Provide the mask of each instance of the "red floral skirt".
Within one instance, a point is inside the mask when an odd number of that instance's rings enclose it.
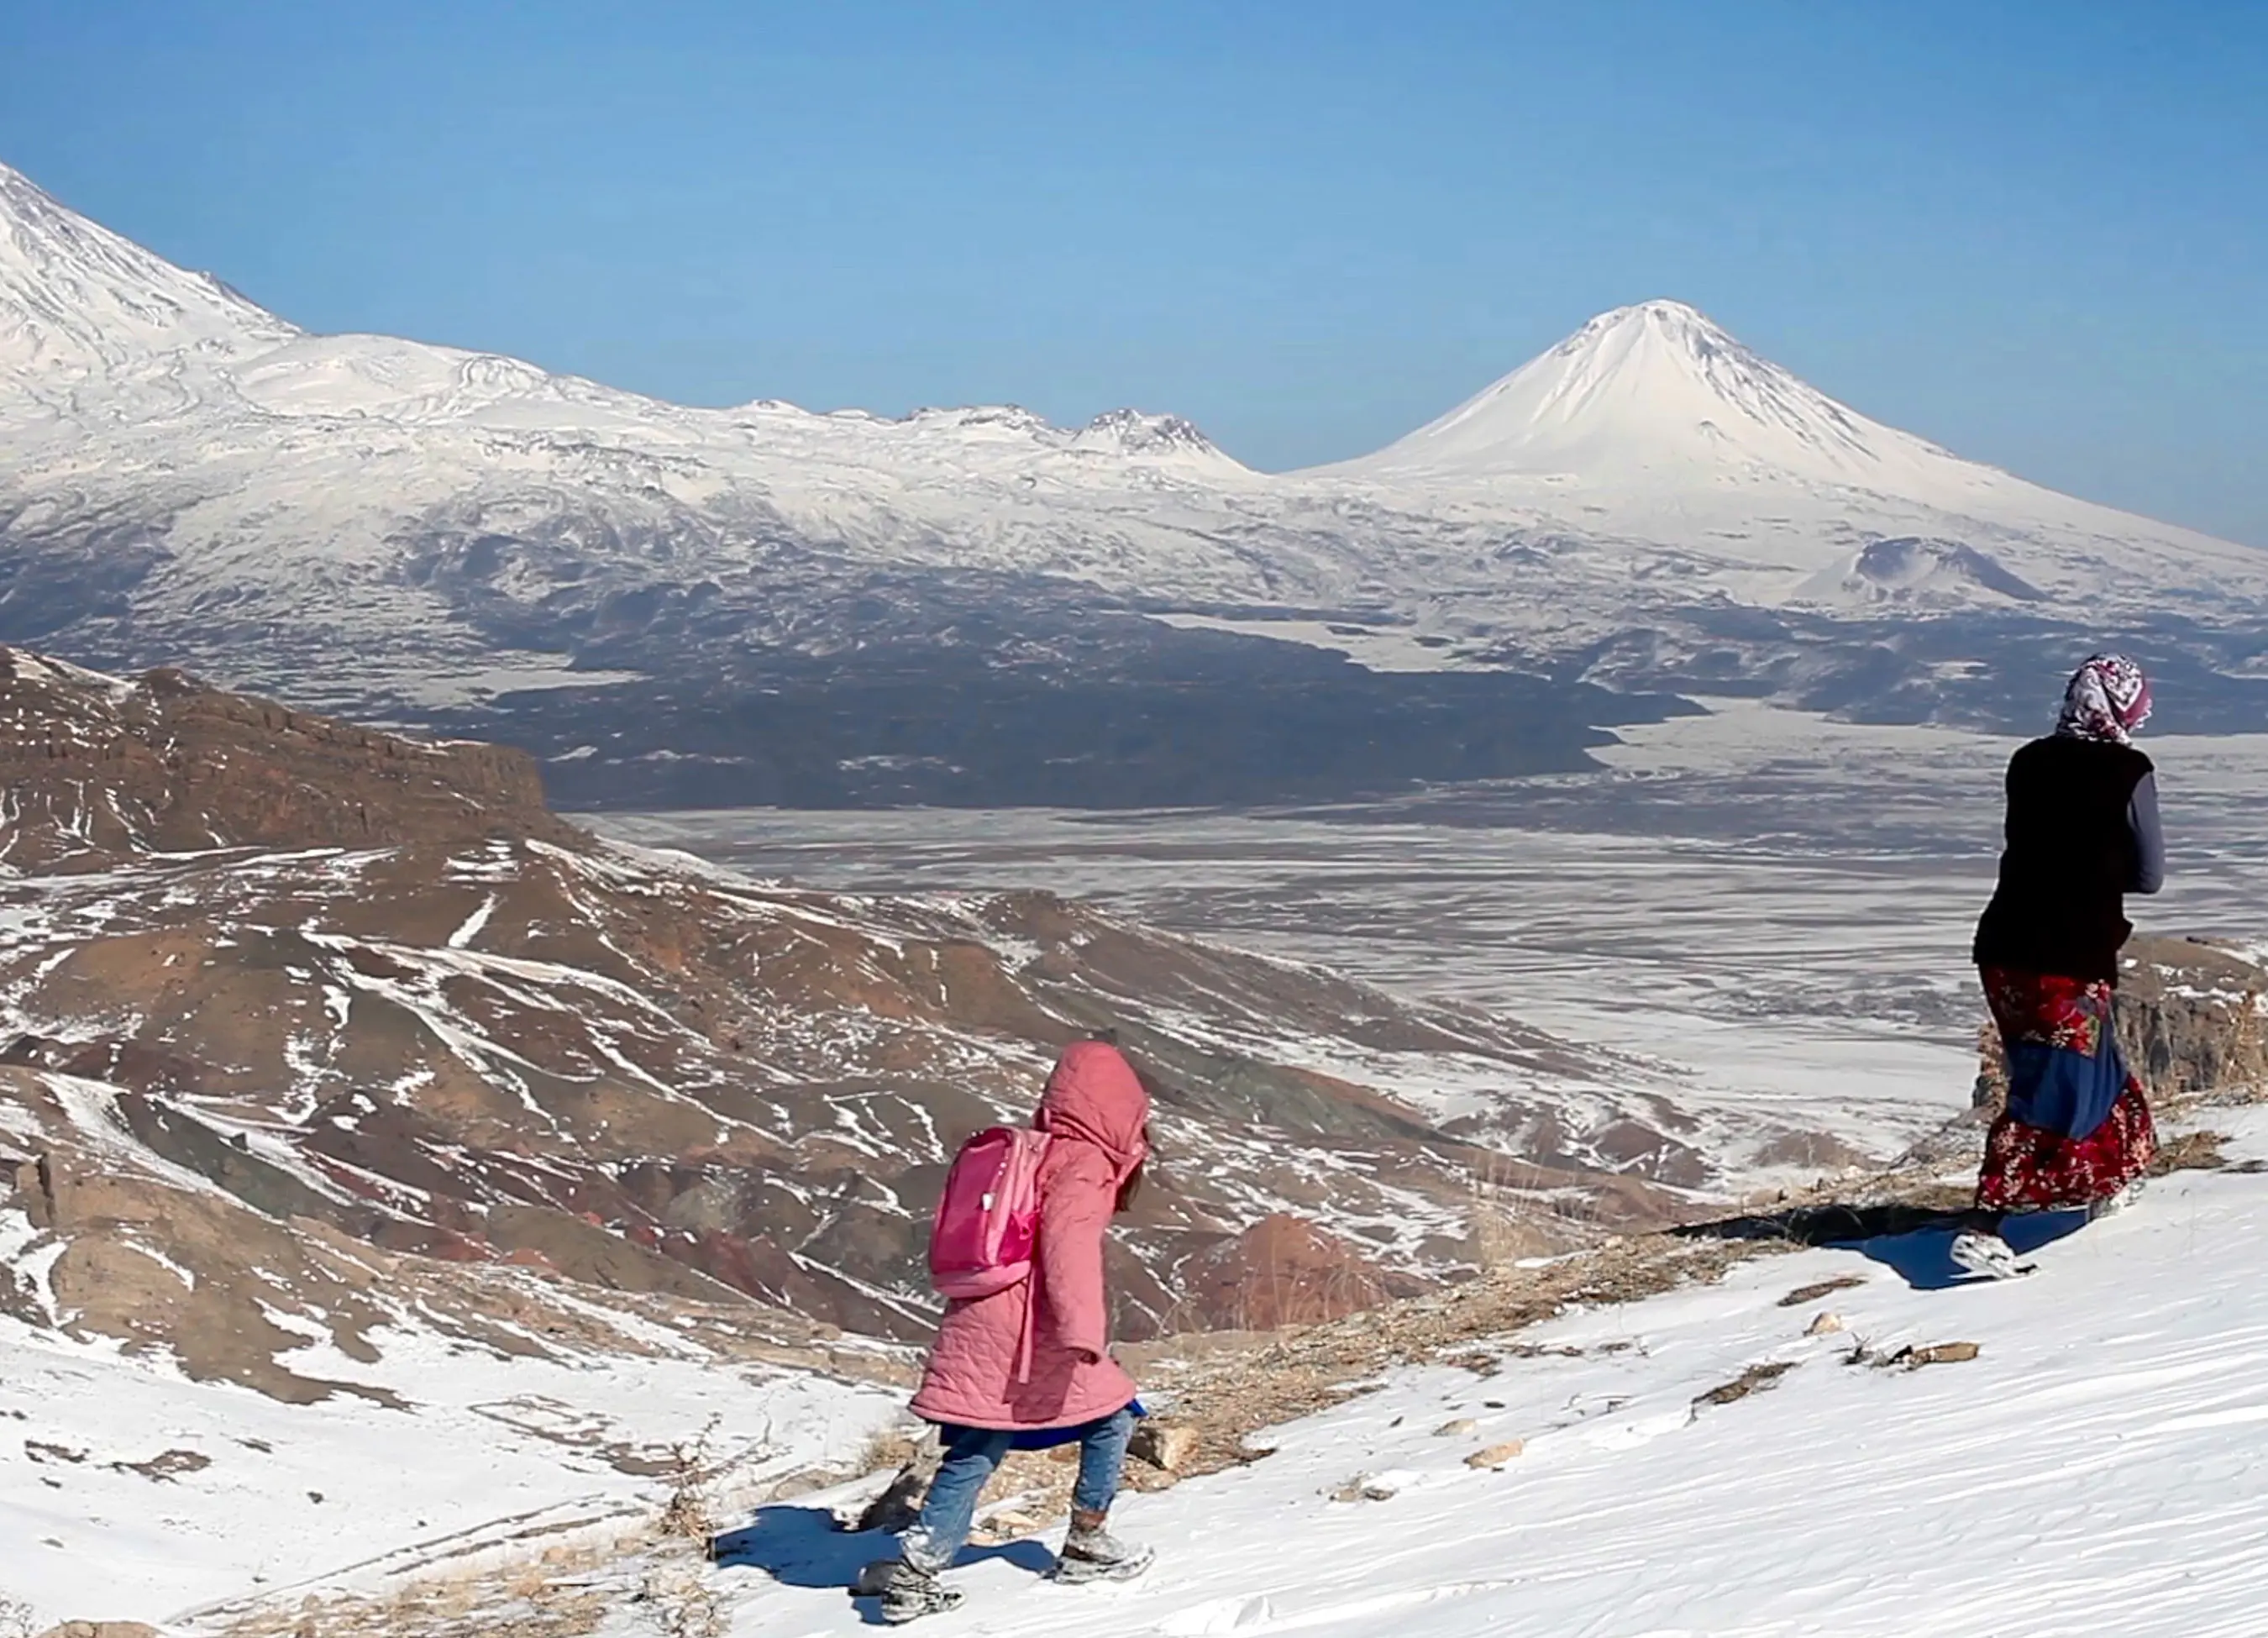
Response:
[[[2012,1080],[2029,1073],[2038,1078],[2098,1064],[2124,1081],[2099,1122],[2078,1135],[2002,1114],[1988,1133],[1977,1192],[1978,1208],[2002,1212],[2080,1207],[2109,1198],[2144,1172],[2157,1149],[2154,1125],[2142,1084],[2117,1063],[2112,1029],[2112,990],[2106,983],[1988,968],[1983,973],[1987,996],[2010,1063]],[[2023,1108],[2038,1088],[2012,1086],[2012,1103]],[[2055,1100],[2039,1095],[2037,1107],[2051,1107]]]

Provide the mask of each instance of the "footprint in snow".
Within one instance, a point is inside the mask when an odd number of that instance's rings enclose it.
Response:
[[[1395,1630],[1376,1625],[1380,1619],[1430,1604],[1521,1585],[1517,1577],[1455,1583],[1436,1587],[1393,1591],[1341,1602],[1329,1602],[1295,1612],[1279,1612],[1272,1599],[1265,1595],[1233,1596],[1195,1605],[1169,1616],[1153,1630],[1163,1638],[1226,1638],[1237,1634],[1249,1638],[1359,1623],[1354,1629],[1366,1633]]]

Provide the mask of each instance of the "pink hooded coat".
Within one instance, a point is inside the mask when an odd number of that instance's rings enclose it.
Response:
[[[1041,1171],[1042,1214],[1033,1277],[991,1295],[948,1306],[912,1409],[932,1422],[997,1429],[1046,1429],[1080,1426],[1120,1410],[1136,1396],[1134,1382],[1109,1355],[1108,1310],[1103,1273],[1103,1243],[1122,1184],[1145,1157],[1149,1099],[1131,1067],[1114,1046],[1085,1040],[1065,1049],[1049,1081],[1035,1124],[1052,1138]],[[1028,1329],[1029,1367],[1023,1381],[1018,1370]]]

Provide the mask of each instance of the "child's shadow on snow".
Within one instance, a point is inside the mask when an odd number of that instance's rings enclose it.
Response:
[[[1993,1281],[1961,1267],[1951,1259],[1950,1248],[1958,1227],[1949,1225],[1843,1243],[1837,1248],[1854,1251],[1894,1270],[1915,1289],[1931,1291]],[[2027,1257],[2042,1247],[2073,1234],[2088,1223],[2083,1210],[2024,1214],[2006,1219],[2002,1236],[2020,1257]]]
[[[762,1570],[784,1584],[803,1588],[853,1591],[865,1566],[898,1556],[895,1538],[879,1531],[854,1532],[842,1530],[831,1512],[814,1508],[779,1505],[758,1508],[748,1524],[716,1537],[711,1546],[714,1562],[721,1568],[747,1568]],[[1020,1540],[998,1547],[964,1551],[958,1561],[961,1566],[1001,1559],[1039,1575],[1051,1570],[1054,1555],[1036,1540]],[[879,1624],[879,1612],[871,1598],[861,1600],[868,1625]]]

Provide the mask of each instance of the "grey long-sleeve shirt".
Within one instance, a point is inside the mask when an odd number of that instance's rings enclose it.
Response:
[[[2145,773],[2132,792],[2128,808],[2128,823],[2134,844],[2135,868],[2126,890],[2146,895],[2156,894],[2163,885],[2165,872],[2165,846],[2154,777],[2154,772]]]

